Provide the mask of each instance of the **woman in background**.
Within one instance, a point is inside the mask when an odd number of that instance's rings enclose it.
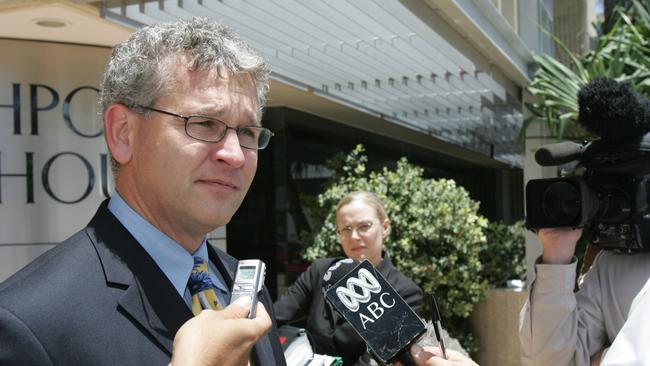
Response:
[[[322,292],[323,276],[329,267],[342,258],[318,258],[309,267],[274,305],[276,318],[279,326],[306,318],[305,328],[310,338],[315,353],[342,357],[345,365],[368,365],[371,358],[366,351],[365,343],[342,317],[326,303]],[[348,258],[361,261],[366,259],[370,261],[398,293],[417,313],[420,309],[423,301],[423,291],[412,281],[399,272],[393,265],[389,258],[383,251],[383,240],[390,234],[390,221],[382,204],[373,193],[360,191],[350,193],[340,200],[336,208],[336,224],[343,251]]]

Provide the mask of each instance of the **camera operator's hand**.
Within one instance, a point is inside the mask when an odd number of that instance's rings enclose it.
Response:
[[[558,228],[545,228],[538,231],[538,236],[543,246],[542,263],[547,264],[566,264],[570,263],[573,257],[578,239],[582,236],[582,229]]]
[[[242,297],[221,311],[205,310],[185,323],[179,330],[174,338],[172,358],[170,366],[208,366],[213,365],[226,366],[238,366],[247,364],[250,352],[255,343],[267,333],[272,328],[272,322],[262,303],[257,303],[256,315],[254,319],[247,319],[248,311],[250,307],[250,298]]]

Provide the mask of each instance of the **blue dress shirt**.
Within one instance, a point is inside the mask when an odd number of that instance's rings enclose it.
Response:
[[[108,204],[109,211],[116,217],[152,258],[163,272],[186,303],[191,309],[191,296],[187,285],[193,266],[193,256],[198,256],[209,263],[209,274],[215,286],[217,296],[222,305],[226,306],[229,293],[222,276],[213,263],[209,261],[207,246],[207,241],[204,237],[200,247],[194,253],[190,253],[183,247],[147,221],[129,206],[115,190]]]

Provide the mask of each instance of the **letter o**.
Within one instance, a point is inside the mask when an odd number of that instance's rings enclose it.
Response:
[[[70,92],[66,97],[64,101],[62,110],[63,112],[63,117],[66,124],[73,132],[80,136],[88,138],[92,138],[100,136],[103,132],[103,129],[100,129],[100,131],[94,134],[90,133],[87,134],[80,131],[77,128],[73,123],[70,114],[70,104],[72,100],[76,93],[82,90],[87,89],[93,90],[99,93],[99,89],[89,86],[83,86],[75,89]]]
[[[95,176],[91,164],[80,154],[73,152],[61,152],[50,158],[45,164],[42,171],[42,182],[45,190],[48,195],[58,202],[68,204],[74,204],[79,202],[86,198],[91,192],[94,186]],[[85,191],[79,199],[67,201],[61,199],[55,195],[49,183],[49,173],[51,166],[56,159],[64,155],[71,155],[80,159],[84,165],[88,174],[88,183]]]

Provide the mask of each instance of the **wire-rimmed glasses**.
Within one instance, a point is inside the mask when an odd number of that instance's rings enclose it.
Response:
[[[350,237],[355,230],[358,235],[362,236],[368,234],[373,226],[373,222],[367,221],[369,222],[363,222],[355,226],[355,227],[347,225],[337,230],[338,234],[344,237]]]
[[[228,130],[231,129],[235,131],[239,141],[240,146],[250,149],[259,150],[266,148],[273,134],[269,129],[259,126],[243,126],[231,127],[222,121],[211,117],[200,115],[192,115],[186,116],[154,108],[139,105],[137,108],[164,114],[182,119],[185,123],[185,131],[187,135],[195,139],[206,142],[220,142],[225,136]]]

